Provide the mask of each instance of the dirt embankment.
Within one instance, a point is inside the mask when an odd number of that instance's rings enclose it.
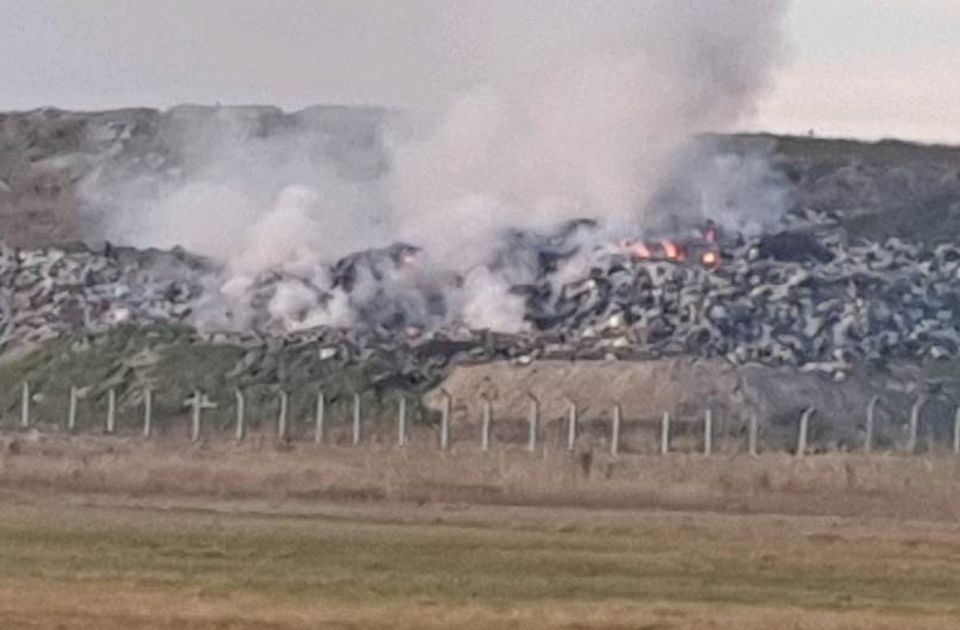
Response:
[[[874,445],[884,451],[903,451],[907,442],[910,410],[920,394],[913,386],[926,378],[912,365],[880,372],[862,369],[841,382],[814,372],[763,366],[735,366],[721,359],[707,360],[676,358],[639,362],[539,361],[527,366],[498,363],[458,366],[443,383],[425,397],[428,405],[439,411],[445,391],[452,397],[452,424],[475,429],[481,421],[484,398],[490,401],[495,417],[502,423],[521,426],[530,413],[532,395],[537,400],[545,432],[561,440],[572,402],[576,404],[585,432],[599,440],[609,435],[614,406],[621,405],[623,424],[621,435],[627,451],[657,453],[663,412],[671,414],[674,444],[681,450],[696,451],[702,441],[704,412],[711,409],[715,450],[732,453],[745,451],[749,421],[755,415],[760,427],[760,450],[791,452],[797,445],[799,421],[806,408],[817,410],[809,422],[809,448],[822,452],[856,452],[863,448],[867,408],[872,397],[879,396],[875,419]],[[922,409],[917,450],[946,453],[952,448],[955,406],[953,394],[944,391],[930,397]]]

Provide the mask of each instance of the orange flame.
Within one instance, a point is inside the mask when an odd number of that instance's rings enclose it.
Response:
[[[621,242],[621,248],[628,251],[629,253],[638,258],[645,259],[652,257],[652,253],[646,244],[641,241],[632,242],[626,240]]]
[[[717,251],[704,251],[701,257],[701,262],[704,266],[709,267],[713,267],[719,264],[720,260]]]
[[[633,247],[634,254],[641,258],[648,258],[652,257],[652,252],[645,243],[641,242],[637,242]]]
[[[684,260],[685,254],[681,246],[674,241],[665,238],[661,243],[666,258],[673,260]]]

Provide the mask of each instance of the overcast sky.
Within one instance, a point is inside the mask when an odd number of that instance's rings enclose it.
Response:
[[[0,0],[0,109],[29,109],[45,105],[83,109],[138,105],[166,107],[180,102],[269,103],[292,109],[316,103],[366,103],[396,106],[421,105],[435,97],[439,83],[469,79],[469,67],[447,77],[452,69],[436,62],[438,46],[459,45],[439,37],[423,37],[424,31],[443,32],[442,23],[423,23],[428,12],[416,10],[431,0],[365,0],[364,5],[376,7],[358,19],[357,0]],[[794,0],[786,29],[793,53],[748,128],[802,134],[813,128],[821,136],[899,137],[930,141],[960,141],[960,0]],[[417,63],[421,85],[410,85],[405,70]]]

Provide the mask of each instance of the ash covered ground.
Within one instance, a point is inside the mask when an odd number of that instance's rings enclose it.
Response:
[[[655,198],[660,210],[640,228],[608,225],[591,217],[485,233],[481,252],[462,252],[467,266],[440,264],[419,242],[382,240],[382,245],[347,253],[333,246],[303,255],[294,239],[278,259],[262,252],[255,237],[233,258],[189,249],[136,247],[102,238],[110,230],[94,229],[128,200],[110,180],[153,192],[189,179],[199,160],[181,140],[212,124],[241,123],[244,138],[262,152],[274,137],[301,138],[300,150],[346,183],[368,186],[386,177],[390,167],[383,145],[383,126],[392,113],[376,109],[316,108],[289,115],[270,108],[239,109],[177,108],[165,113],[142,109],[82,115],[52,110],[3,115],[0,154],[0,304],[0,350],[13,357],[52,340],[109,334],[111,330],[175,326],[195,342],[256,349],[281,343],[307,349],[328,368],[376,364],[367,379],[379,387],[427,387],[438,382],[455,363],[509,360],[525,364],[539,359],[642,360],[676,357],[719,359],[735,365],[786,367],[840,382],[865,365],[950,361],[960,354],[960,248],[954,242],[960,214],[960,150],[887,142],[876,144],[761,136],[704,136],[698,140],[696,176],[723,180],[708,186],[681,176]],[[285,186],[274,200],[274,214],[253,222],[269,222],[313,202],[314,191]],[[125,208],[124,235],[157,228],[156,220],[186,221],[143,213],[164,209],[159,204],[146,209]],[[223,224],[202,232],[233,234],[236,226]]]

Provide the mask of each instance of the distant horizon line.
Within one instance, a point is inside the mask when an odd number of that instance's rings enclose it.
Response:
[[[367,103],[318,103],[297,107],[290,107],[261,103],[232,103],[226,104],[216,101],[209,103],[187,101],[168,106],[154,105],[125,105],[90,108],[83,107],[75,108],[48,104],[30,108],[0,108],[0,116],[21,115],[48,111],[82,115],[91,115],[115,112],[146,111],[168,113],[174,110],[191,108],[204,109],[256,110],[275,110],[284,115],[293,115],[314,109],[328,108],[333,109],[376,111],[386,113],[401,113],[403,108]],[[877,135],[818,134],[815,127],[806,132],[794,131],[778,131],[770,129],[750,128],[742,128],[728,131],[710,131],[700,132],[695,136],[764,136],[782,138],[862,143],[867,144],[900,143],[935,148],[960,149],[960,141],[936,140],[925,138]]]

